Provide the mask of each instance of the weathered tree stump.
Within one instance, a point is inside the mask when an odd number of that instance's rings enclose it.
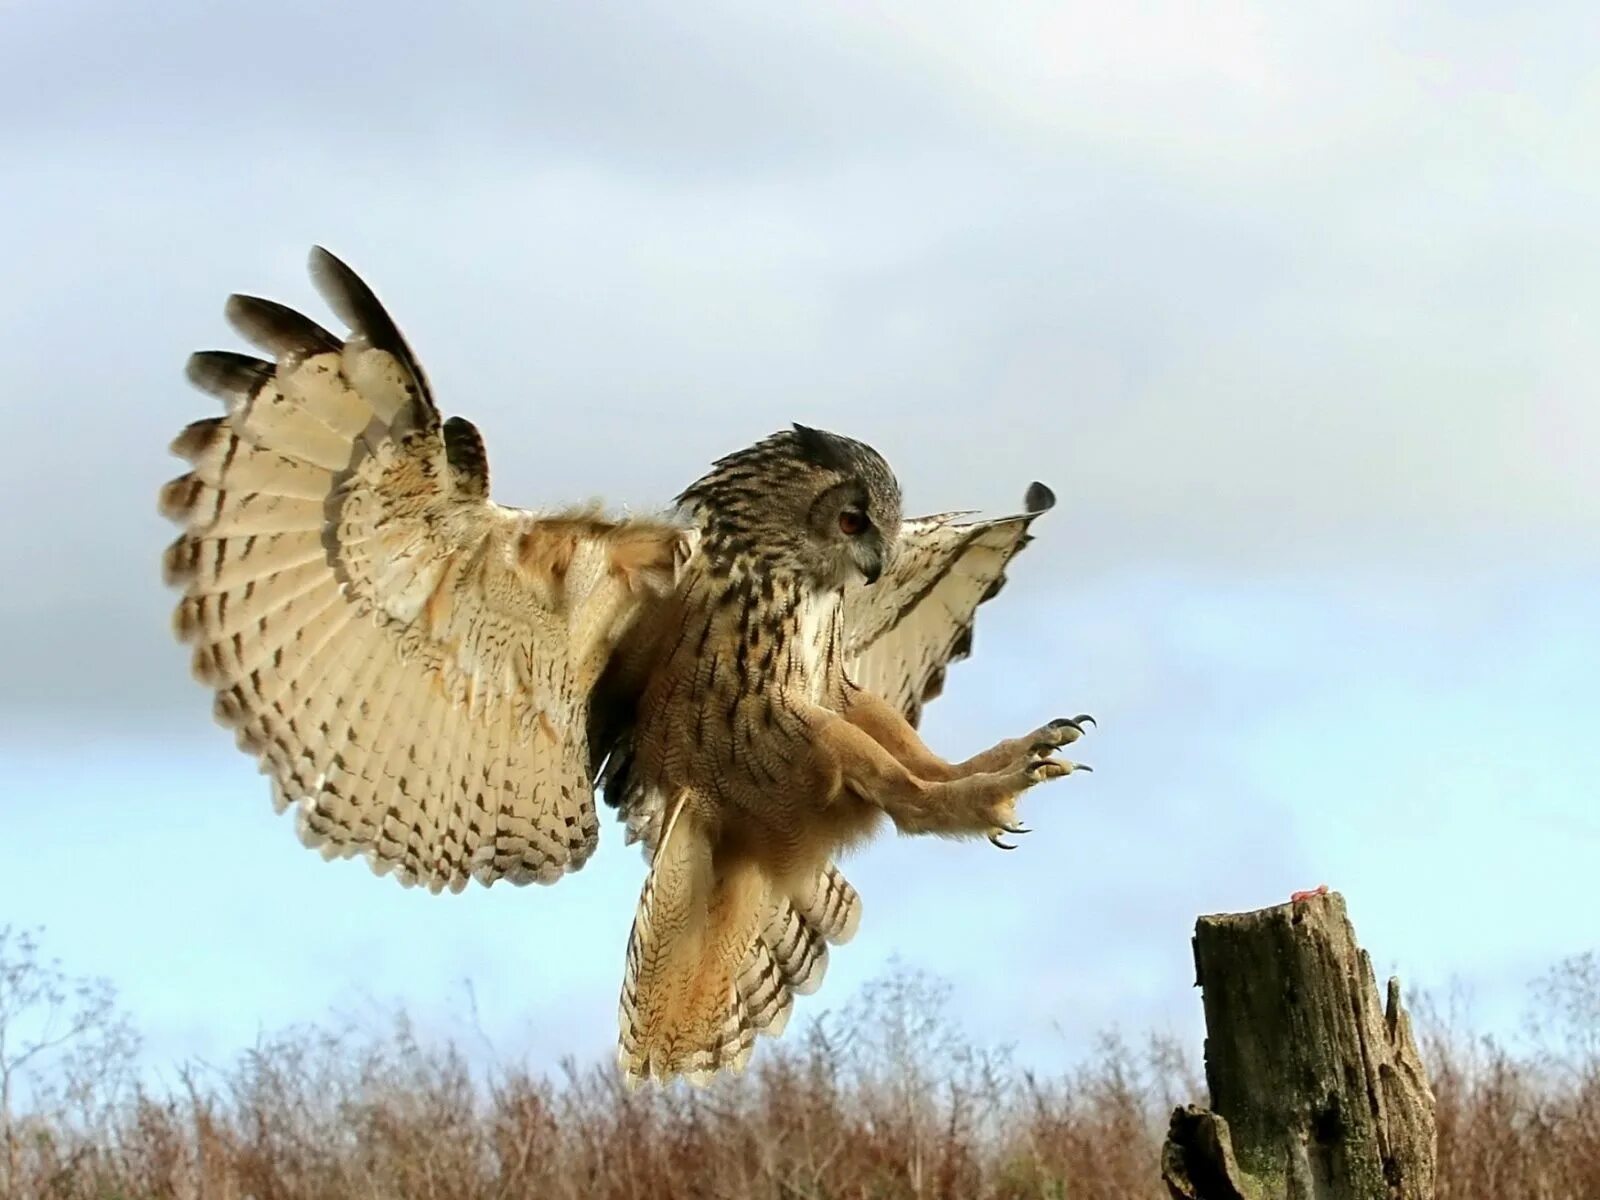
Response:
[[[1395,978],[1388,981],[1386,1008],[1380,1008],[1370,957],[1357,945],[1342,896],[1332,892],[1251,913],[1204,916],[1198,920],[1193,945],[1207,1028],[1205,1059],[1211,1109],[1191,1105],[1174,1111],[1163,1155],[1163,1177],[1174,1200],[1432,1200],[1434,1192],[1434,1101]]]

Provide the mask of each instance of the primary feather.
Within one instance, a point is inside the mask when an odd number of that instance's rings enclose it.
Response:
[[[172,447],[193,469],[162,489],[162,509],[185,528],[167,556],[169,577],[186,589],[175,619],[178,634],[195,646],[195,673],[217,691],[217,713],[273,778],[279,798],[297,809],[301,838],[331,854],[358,854],[407,883],[458,889],[469,879],[550,882],[589,857],[597,835],[585,733],[589,693],[618,638],[651,594],[669,590],[693,535],[666,521],[609,521],[588,513],[541,515],[488,502],[481,441],[464,421],[441,424],[421,369],[374,295],[338,259],[318,249],[312,271],[333,309],[353,326],[343,340],[280,304],[236,295],[226,310],[235,325],[277,362],[216,351],[193,356],[189,377],[225,402],[226,416],[190,425]]]

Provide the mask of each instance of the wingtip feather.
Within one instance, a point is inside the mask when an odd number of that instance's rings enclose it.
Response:
[[[224,310],[226,318],[238,333],[253,344],[277,356],[307,356],[320,352],[338,352],[342,346],[341,340],[309,318],[295,310],[271,300],[240,294],[229,296]]]
[[[193,386],[226,402],[233,403],[249,397],[260,384],[271,378],[274,371],[273,364],[249,356],[227,351],[199,351],[190,355],[185,368],[186,377]]]
[[[322,246],[313,246],[308,257],[308,269],[314,286],[329,306],[354,332],[365,336],[376,346],[393,351],[401,344],[397,329],[373,291],[350,266]]]
[[[321,245],[314,245],[308,254],[307,267],[314,286],[335,313],[353,329],[360,331],[359,312],[352,305],[352,293],[371,293],[348,265]]]

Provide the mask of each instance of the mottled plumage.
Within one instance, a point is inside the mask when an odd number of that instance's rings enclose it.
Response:
[[[227,315],[273,362],[220,351],[194,355],[189,378],[224,401],[226,415],[190,425],[172,447],[193,469],[163,488],[162,509],[185,527],[166,557],[167,578],[184,589],[174,627],[194,647],[194,674],[216,691],[216,713],[270,777],[278,807],[295,807],[301,839],[330,855],[359,855],[405,882],[458,890],[470,879],[550,882],[585,862],[597,842],[596,783],[651,861],[629,942],[620,1011],[620,1061],[629,1079],[705,1076],[745,1062],[758,1032],[778,1033],[797,995],[819,986],[830,945],[849,940],[860,920],[860,900],[833,860],[889,820],[903,831],[990,837],[1017,830],[1014,802],[1031,785],[1074,769],[1053,752],[1082,733],[1078,720],[1059,719],[956,765],[933,755],[913,731],[922,704],[940,691],[946,664],[970,650],[972,611],[1001,587],[1004,568],[1053,496],[1034,484],[1022,515],[986,522],[951,515],[902,520],[899,485],[879,453],[851,439],[798,425],[721,459],[660,519],[611,519],[594,510],[538,514],[491,503],[484,441],[468,421],[441,418],[419,365],[376,298],[342,262],[317,249],[312,276],[352,333],[342,339],[275,302],[234,296]]]

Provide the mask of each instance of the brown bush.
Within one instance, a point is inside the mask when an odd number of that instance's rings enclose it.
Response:
[[[1472,1036],[1458,1017],[1442,1018],[1431,1012],[1422,1024],[1425,1055],[1437,1104],[1439,1200],[1480,1200],[1486,1196],[1532,1200],[1597,1200],[1600,1196],[1600,958],[1591,952],[1565,961],[1535,984],[1530,1048],[1518,1053],[1492,1038]]]
[[[1139,1052],[1112,1036],[1077,1070],[1047,1080],[963,1038],[945,1017],[945,989],[922,975],[901,971],[868,988],[856,1003],[762,1048],[749,1073],[705,1089],[627,1092],[611,1067],[569,1064],[553,1079],[516,1066],[476,1071],[453,1044],[425,1042],[401,1016],[379,1033],[301,1027],[266,1041],[221,1070],[185,1069],[178,1088],[161,1094],[130,1084],[133,1044],[101,989],[77,990],[29,942],[0,934],[0,1018],[18,1012],[19,980],[33,979],[33,1000],[89,1017],[60,1048],[73,1054],[23,1097],[8,1071],[0,1196],[79,1198],[203,1197],[207,1200],[290,1200],[358,1196],[462,1200],[505,1197],[768,1198],[775,1200],[960,1197],[1160,1200],[1157,1154],[1170,1109],[1203,1090],[1187,1054],[1169,1040],[1153,1039]],[[1538,1010],[1549,1018],[1524,1054],[1461,1032],[1457,1024],[1423,1012],[1420,1019],[1438,1101],[1440,1199],[1586,1200],[1600,1198],[1600,972],[1591,956],[1570,961],[1540,983]]]

